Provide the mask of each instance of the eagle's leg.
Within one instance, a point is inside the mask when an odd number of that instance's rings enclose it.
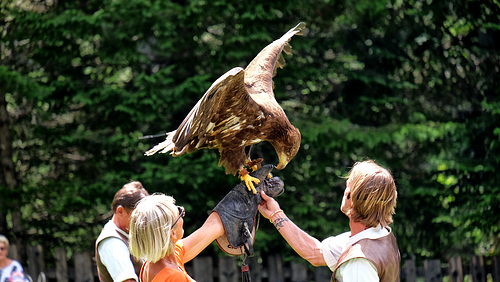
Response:
[[[247,162],[247,166],[254,171],[255,171],[261,168],[261,164],[263,160],[262,158],[260,158],[250,161]],[[267,179],[271,178],[273,177],[271,173],[269,173],[266,178]]]
[[[253,194],[256,194],[257,192],[255,188],[253,183],[258,184],[260,183],[260,180],[258,178],[252,177],[249,173],[246,168],[244,168],[239,171],[239,178],[243,181],[244,181],[246,186],[248,190],[253,192]]]
[[[260,158],[250,161],[247,162],[247,166],[254,171],[259,170],[257,169],[261,168],[261,164],[263,160],[262,158]]]

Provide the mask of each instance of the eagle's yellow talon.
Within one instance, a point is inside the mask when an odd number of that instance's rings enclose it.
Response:
[[[245,184],[248,190],[253,192],[253,194],[256,194],[257,192],[255,188],[253,183],[258,184],[260,183],[260,180],[257,178],[253,177],[248,174],[240,176],[242,177],[239,178],[246,183]]]

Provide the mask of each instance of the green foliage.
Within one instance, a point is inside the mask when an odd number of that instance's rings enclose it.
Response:
[[[236,66],[245,67],[262,48],[302,20],[308,24],[305,36],[292,38],[293,56],[284,56],[288,64],[275,76],[275,95],[290,119],[302,132],[302,144],[299,153],[285,170],[273,172],[286,182],[286,191],[279,199],[284,211],[302,228],[319,239],[348,230],[347,219],[339,210],[345,184],[343,177],[356,160],[374,159],[393,171],[399,191],[399,199],[393,226],[404,258],[412,255],[441,258],[457,254],[495,254],[499,252],[500,192],[498,173],[500,150],[498,67],[500,5],[494,1],[386,1],[233,1],[149,1],[145,0],[29,2],[8,0],[0,3],[1,39],[0,94],[6,96],[11,122],[11,138],[19,184],[18,198],[0,182],[0,195],[12,200],[1,210],[7,213],[20,208],[31,243],[91,250],[96,236],[116,190],[131,179],[141,181],[149,191],[171,194],[187,209],[186,230],[187,235],[201,225],[207,214],[237,181],[218,166],[218,152],[206,150],[175,158],[168,155],[143,156],[143,152],[164,138],[140,139],[144,135],[162,134],[175,129],[198,99],[221,74]],[[269,223],[262,222],[257,241],[258,251],[292,253]],[[266,163],[275,163],[277,159],[270,144],[255,145],[255,155],[264,156]]]

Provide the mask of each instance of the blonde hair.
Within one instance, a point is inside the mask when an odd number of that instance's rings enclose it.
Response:
[[[9,249],[9,241],[6,236],[0,234],[0,243],[4,243],[6,248]]]
[[[130,222],[129,241],[130,251],[133,256],[144,259],[150,262],[157,262],[162,258],[173,253],[175,245],[171,238],[171,233],[172,225],[176,219],[177,215],[177,208],[173,197],[160,194],[154,194],[140,200],[131,215]]]
[[[350,196],[352,200],[353,206],[350,212],[350,218],[355,222],[360,222],[369,227],[376,227],[379,223],[384,227],[393,222],[392,215],[395,214],[395,209],[397,197],[396,185],[390,172],[386,169],[380,166],[373,161],[369,161],[359,162],[354,165],[348,175],[350,190]]]

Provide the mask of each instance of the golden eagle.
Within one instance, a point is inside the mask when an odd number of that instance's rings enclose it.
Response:
[[[301,22],[281,37],[264,48],[250,63],[246,69],[238,67],[232,69],[215,81],[186,117],[177,129],[166,134],[166,140],[153,147],[144,154],[150,156],[157,152],[164,153],[170,152],[174,157],[201,149],[218,149],[220,154],[219,166],[224,166],[227,174],[239,172],[239,176],[246,184],[247,188],[255,193],[255,189],[252,181],[257,184],[259,180],[249,175],[245,167],[248,165],[254,169],[263,160],[252,161],[245,150],[246,147],[265,141],[271,142],[280,160],[277,169],[283,169],[296,154],[300,148],[301,135],[298,129],[290,123],[283,110],[275,99],[273,91],[274,85],[272,79],[276,73],[278,67],[283,68],[285,61],[281,51],[291,55],[291,47],[288,43],[293,35],[302,35],[305,24]]]

